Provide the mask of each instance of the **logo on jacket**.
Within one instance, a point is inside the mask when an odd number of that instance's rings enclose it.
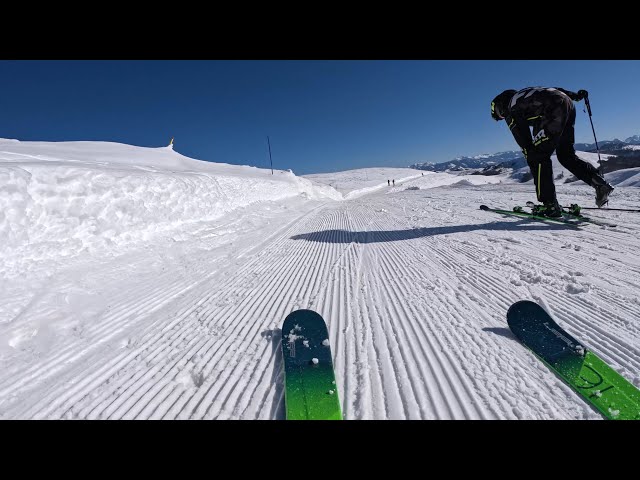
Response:
[[[534,145],[536,145],[547,139],[544,129],[542,129],[533,137],[533,141]]]

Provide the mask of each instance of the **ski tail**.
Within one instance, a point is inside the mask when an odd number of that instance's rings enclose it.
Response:
[[[342,420],[342,416],[335,376],[327,327],[322,317],[313,310],[295,310],[287,316],[282,327],[282,349],[285,378],[285,398],[286,418],[290,420]]]
[[[515,303],[507,311],[507,321],[510,329],[523,345],[531,351],[560,378],[607,419],[640,419],[640,392],[637,388],[579,341],[559,326],[541,306],[529,300],[524,300]]]

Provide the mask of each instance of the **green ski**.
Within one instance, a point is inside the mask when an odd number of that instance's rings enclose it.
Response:
[[[517,302],[510,307],[507,313],[507,320],[510,328],[517,338],[565,382],[608,419],[640,419],[640,391],[632,384],[559,326],[542,307],[531,301],[526,300]]]
[[[570,207],[561,207],[567,211],[563,213],[564,218],[574,218],[583,222],[591,223],[595,225],[609,227],[617,227],[617,224],[609,222],[605,220],[599,219],[593,217],[585,216],[581,214],[581,209],[584,208],[572,203]],[[533,202],[529,201],[525,204],[535,212],[535,209],[541,207],[541,205],[538,205]]]
[[[565,218],[564,217],[558,218],[547,217],[535,215],[524,211],[519,207],[514,207],[513,211],[498,209],[491,208],[485,205],[481,205],[480,208],[481,210],[493,212],[505,215],[510,215],[519,217],[525,219],[539,220],[541,221],[578,227],[582,224],[578,221]]]
[[[282,328],[282,350],[284,362],[286,418],[290,420],[341,420],[342,416],[335,377],[327,327],[322,317],[312,310],[297,310],[287,315]]]

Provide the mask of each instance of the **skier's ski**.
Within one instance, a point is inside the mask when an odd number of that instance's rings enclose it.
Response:
[[[540,220],[541,221],[562,224],[569,225],[575,227],[580,227],[580,222],[577,218],[576,220],[563,218],[554,218],[535,215],[527,212],[521,211],[511,211],[507,210],[495,209],[489,207],[485,205],[481,205],[480,208],[481,210],[493,212],[506,215],[510,215],[515,216],[526,219]]]
[[[569,217],[578,219],[578,220],[600,226],[615,227],[617,226],[617,224],[594,218],[585,216],[580,213],[581,207],[573,203],[572,206],[568,207],[568,211],[562,213],[565,218]],[[533,209],[540,206],[535,204],[534,202],[528,201],[526,204],[526,206]],[[561,208],[567,208],[566,206]]]
[[[284,362],[286,418],[292,420],[341,420],[342,416],[335,378],[327,327],[322,317],[314,311],[302,309],[292,312],[286,318],[282,327],[282,350]]]
[[[510,307],[507,313],[507,320],[510,328],[517,338],[563,380],[608,419],[640,419],[640,391],[617,372],[558,325],[541,306],[531,301],[526,300],[517,302]]]

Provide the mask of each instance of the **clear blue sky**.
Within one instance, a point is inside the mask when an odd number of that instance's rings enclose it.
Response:
[[[441,162],[459,156],[518,149],[505,124],[491,120],[489,106],[492,98],[505,89],[540,85],[589,90],[598,140],[626,137],[640,133],[640,61],[510,61],[506,60],[326,61],[177,61],[0,61],[0,137],[30,141],[64,141],[87,140],[113,141],[142,146],[165,146],[174,135],[176,151],[188,156],[216,162],[269,167],[266,136],[270,135],[275,169],[292,169],[297,175],[374,166],[398,167],[424,161]],[[593,142],[593,136],[582,102],[578,103],[576,142]]]

